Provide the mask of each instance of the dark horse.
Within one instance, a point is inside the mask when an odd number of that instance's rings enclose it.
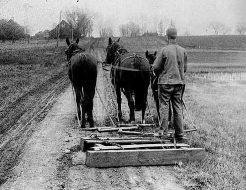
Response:
[[[121,95],[121,91],[124,93],[128,101],[128,105],[130,110],[130,122],[135,121],[135,117],[134,108],[137,112],[142,110],[142,123],[145,122],[144,118],[147,105],[148,88],[150,80],[150,66],[148,60],[134,53],[130,53],[118,43],[120,39],[116,41],[112,41],[109,37],[108,45],[106,49],[107,53],[106,58],[106,62],[112,65],[111,70],[111,80],[116,92],[117,97],[118,109],[118,115],[119,121],[122,121],[121,100],[122,102]]]
[[[160,117],[159,106],[158,91],[158,74],[156,73],[151,75],[151,87],[154,98],[156,105],[157,112],[159,119]],[[148,60],[150,65],[152,66],[156,58],[157,51],[156,53],[156,51],[153,53],[149,53],[148,50],[145,53],[145,55]]]
[[[151,75],[151,85],[152,91],[156,105],[156,107],[159,120],[160,118],[159,104],[158,91],[158,78],[160,74],[160,72],[159,74],[157,70],[155,73]],[[145,53],[145,55],[148,60],[150,65],[152,66],[156,58],[157,51],[156,53],[156,51],[153,53],[149,53],[148,50]],[[169,104],[169,122],[173,121],[172,120],[172,108],[170,102]],[[172,125],[171,123],[170,125]]]
[[[67,37],[66,42],[69,48],[65,52],[67,56],[69,62],[68,67],[68,75],[74,89],[76,97],[77,109],[77,115],[79,124],[81,120],[81,127],[85,127],[86,120],[85,119],[85,114],[87,114],[87,119],[90,125],[90,127],[94,127],[93,112],[92,114],[93,108],[93,99],[95,94],[95,90],[97,77],[97,62],[96,58],[89,54],[84,52],[84,50],[78,46],[79,39],[77,39],[75,43],[71,43]],[[82,111],[82,116],[80,115]]]

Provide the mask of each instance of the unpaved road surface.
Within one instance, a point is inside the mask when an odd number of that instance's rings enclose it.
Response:
[[[65,91],[57,97],[56,102],[42,121],[33,121],[29,127],[35,129],[32,135],[29,139],[21,153],[21,158],[18,164],[13,168],[12,175],[5,183],[0,186],[0,190],[22,190],[67,189],[71,190],[88,189],[158,189],[176,190],[184,189],[177,184],[177,180],[174,176],[172,167],[133,167],[111,168],[105,169],[89,168],[84,165],[85,158],[85,154],[80,151],[78,146],[81,137],[91,135],[82,131],[77,125],[75,117],[75,105],[71,85]],[[104,76],[104,72],[101,68],[99,71],[97,87],[98,91],[94,100],[94,116],[96,121],[96,125],[102,125],[107,117],[108,112],[99,100],[98,92],[107,105],[110,102],[107,99],[111,99],[107,87],[107,81]],[[100,61],[103,57],[101,52],[96,51],[95,54]]]

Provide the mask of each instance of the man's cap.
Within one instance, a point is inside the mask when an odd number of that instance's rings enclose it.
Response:
[[[166,35],[169,37],[176,37],[177,35],[177,29],[175,28],[168,28],[166,31]]]

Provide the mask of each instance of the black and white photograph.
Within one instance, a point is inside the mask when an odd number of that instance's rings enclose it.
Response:
[[[15,0],[0,0],[0,190],[246,190],[246,0],[240,0]]]

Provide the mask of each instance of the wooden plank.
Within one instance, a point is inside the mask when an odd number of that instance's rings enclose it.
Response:
[[[129,127],[133,126],[144,127],[154,127],[157,125],[153,124],[117,124],[117,126],[122,127]]]
[[[85,164],[90,167],[104,168],[109,167],[114,167],[137,166],[145,166],[168,165],[172,165],[176,164],[180,162],[186,162],[204,159],[206,154],[204,148],[189,148],[185,149],[157,149],[159,150],[154,149],[144,150],[146,149],[140,150],[113,150],[91,151],[86,151],[86,159]]]
[[[81,138],[80,145],[82,151],[85,151],[89,149],[89,148],[94,146],[94,144],[101,144],[106,142],[110,143],[125,144],[152,144],[157,143],[170,142],[168,141],[162,140],[155,138],[156,139],[150,138],[126,138],[128,139],[119,138],[101,139],[82,138]]]
[[[116,127],[112,128],[114,127],[102,128],[98,128],[98,132],[114,132],[126,130],[136,130],[139,128],[136,126],[134,127]]]
[[[126,130],[136,130],[140,128],[137,126],[131,126],[127,127],[102,127],[86,128],[81,129],[84,131],[91,131],[106,132],[114,132]]]
[[[148,148],[174,148],[175,146],[174,144],[143,144],[129,145],[111,146],[105,146],[101,144],[95,144],[95,146],[91,148],[94,150],[118,150],[125,149],[125,150],[129,149],[133,149]],[[181,147],[189,147],[189,145],[188,144],[180,143],[179,143],[175,145],[177,146],[176,147],[180,148]]]
[[[118,133],[122,135],[132,135],[141,136],[156,137],[162,137],[157,133],[147,133],[132,131],[119,131]],[[196,129],[191,129],[187,130],[184,130],[184,133],[192,132],[198,130]],[[173,134],[175,132],[169,131],[168,134],[169,135]]]
[[[156,133],[145,133],[141,132],[129,131],[119,131],[118,133],[122,135],[135,135],[139,136],[154,137],[159,135]]]

